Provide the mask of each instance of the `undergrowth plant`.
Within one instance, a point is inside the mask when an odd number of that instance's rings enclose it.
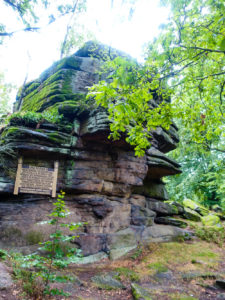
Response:
[[[201,239],[206,241],[208,242],[212,242],[216,244],[221,247],[222,247],[225,242],[225,228],[223,227],[221,227],[218,231],[218,228],[210,227],[200,226],[192,224],[192,226],[195,230],[195,235]]]
[[[45,121],[47,121],[53,123],[60,123],[62,120],[62,115],[59,115],[58,113],[47,111],[45,111],[41,113],[29,111],[18,111],[20,112],[16,112],[9,116],[5,121],[7,124],[8,122],[12,125],[18,125],[18,122],[20,125],[20,123],[25,126],[34,125],[40,124]]]
[[[71,231],[77,230],[83,223],[67,223],[62,221],[69,215],[69,210],[65,208],[65,204],[64,200],[65,193],[61,191],[56,201],[53,203],[54,207],[52,213],[49,215],[51,219],[40,223],[44,224],[48,224],[53,227],[53,232],[50,236],[49,240],[40,243],[41,247],[39,249],[42,254],[33,254],[25,256],[12,254],[11,258],[13,262],[14,272],[17,279],[21,280],[26,293],[30,294],[34,297],[41,297],[41,300],[50,296],[60,295],[67,296],[69,295],[62,290],[51,286],[54,283],[64,283],[74,279],[70,276],[59,274],[59,270],[63,269],[69,265],[70,263],[79,261],[82,252],[78,249],[70,246],[65,246],[79,236],[65,234],[62,229],[67,229]],[[39,290],[37,292],[37,286]]]

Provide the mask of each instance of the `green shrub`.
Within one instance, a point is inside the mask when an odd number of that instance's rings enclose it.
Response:
[[[68,250],[67,244],[77,237],[73,235],[65,235],[62,230],[66,228],[71,231],[77,230],[82,224],[80,223],[70,223],[62,222],[62,219],[66,218],[69,212],[65,207],[65,202],[63,201],[65,193],[61,192],[58,196],[57,200],[53,203],[54,208],[50,215],[51,219],[47,221],[41,222],[44,224],[48,224],[54,228],[54,232],[50,236],[49,240],[40,243],[43,255],[32,254],[27,256],[17,255],[12,257],[13,266],[16,274],[16,278],[22,279],[25,292],[32,296],[32,287],[38,282],[39,289],[38,292],[42,295],[37,299],[43,299],[46,297],[60,295],[66,296],[69,295],[62,290],[60,290],[51,287],[51,283],[58,282],[66,282],[72,279],[70,276],[57,274],[56,271],[64,268],[73,262],[77,262],[81,258],[80,250],[70,247]]]
[[[56,113],[52,113],[49,111],[45,111],[41,113],[34,112],[30,111],[25,112],[21,111],[23,112],[18,112],[14,113],[8,118],[7,122],[8,122],[13,126],[18,126],[16,125],[31,127],[36,127],[37,124],[46,121],[48,121],[52,123],[60,123],[62,120],[62,115],[60,115]]]
[[[7,258],[8,254],[6,250],[0,249],[0,260],[5,260]]]
[[[41,282],[37,280],[37,279],[33,272],[22,268],[17,264],[18,265],[14,265],[14,278],[21,283],[24,293],[32,297],[32,299],[41,299],[43,287]]]
[[[225,229],[224,227],[220,227],[219,231],[217,227],[210,226],[212,227],[204,227],[206,226],[197,227],[196,225],[195,230],[195,235],[201,239],[206,241],[208,242],[212,242],[217,244],[221,247],[225,241]]]

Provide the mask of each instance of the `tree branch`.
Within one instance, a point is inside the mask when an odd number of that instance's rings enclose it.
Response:
[[[40,30],[40,27],[28,27],[18,30],[10,32],[0,32],[0,37],[4,37],[7,36],[9,37],[19,32],[23,32],[21,31],[27,32],[25,31],[34,32]]]
[[[160,71],[160,73],[164,73],[165,71],[169,71],[174,65],[178,65],[186,61],[187,60],[192,60],[198,57],[199,56],[200,56],[206,52],[204,51],[202,51],[200,52],[195,55],[190,59],[186,57],[185,59],[179,60],[181,61],[171,63],[171,66],[170,67],[166,69],[166,68]],[[183,69],[179,70],[182,71],[182,70]],[[174,48],[173,49],[174,51]]]
[[[61,48],[60,55],[60,59],[62,59],[65,51],[67,39],[68,39],[69,32],[71,28],[70,24],[75,14],[79,0],[76,0],[74,3],[74,5],[72,10],[72,14],[69,20],[67,25],[66,32]]]
[[[221,85],[220,96],[220,104],[222,105],[223,102],[222,95],[224,89],[225,83],[225,79],[224,81]]]
[[[187,143],[191,143],[199,145],[203,145],[204,146],[210,151],[216,151],[220,152],[225,153],[225,150],[223,149],[218,148],[216,147],[212,147],[206,143],[202,142],[196,142],[188,140],[188,141],[185,142]]]
[[[187,49],[204,50],[202,51],[209,52],[224,53],[225,55],[225,51],[212,49],[199,47],[195,46],[193,47],[189,47],[182,45],[178,45],[181,47]]]
[[[19,6],[15,4],[9,0],[3,0],[5,3],[14,8],[21,12],[21,10],[20,6]]]

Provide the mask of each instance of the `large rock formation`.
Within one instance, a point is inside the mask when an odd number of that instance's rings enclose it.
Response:
[[[114,142],[108,139],[109,131],[109,123],[106,111],[99,108],[90,110],[84,106],[84,100],[88,87],[99,81],[98,71],[104,57],[104,51],[109,51],[109,48],[88,43],[75,54],[56,63],[42,74],[38,79],[27,84],[15,104],[15,110],[36,112],[51,111],[57,111],[64,116],[60,124],[43,120],[39,121],[31,118],[14,117],[7,126],[1,129],[0,142],[0,151],[1,155],[0,166],[0,241],[13,245],[21,246],[32,241],[32,235],[38,237],[47,235],[47,229],[38,223],[51,211],[50,197],[45,195],[25,194],[13,195],[18,157],[22,155],[25,164],[51,168],[55,160],[59,160],[59,172],[57,186],[57,191],[62,190],[66,192],[67,204],[72,213],[70,217],[74,222],[78,221],[87,222],[83,227],[79,238],[76,242],[83,250],[84,255],[94,254],[102,251],[117,255],[120,248],[131,249],[141,242],[146,242],[170,239],[176,235],[182,234],[181,229],[172,226],[154,225],[155,216],[165,216],[179,214],[179,208],[162,201],[169,199],[161,177],[180,173],[179,165],[164,154],[176,147],[178,139],[176,126],[172,125],[168,131],[158,127],[152,134],[151,148],[146,151],[146,155],[140,158],[135,157],[133,149],[126,143],[124,139]],[[6,160],[7,155],[12,151],[16,156]],[[114,55],[121,54],[114,51]],[[156,103],[160,100],[156,97]]]

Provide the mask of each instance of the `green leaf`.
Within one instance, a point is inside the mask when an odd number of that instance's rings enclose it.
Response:
[[[220,49],[221,51],[225,51],[225,39],[224,37],[220,44]]]

